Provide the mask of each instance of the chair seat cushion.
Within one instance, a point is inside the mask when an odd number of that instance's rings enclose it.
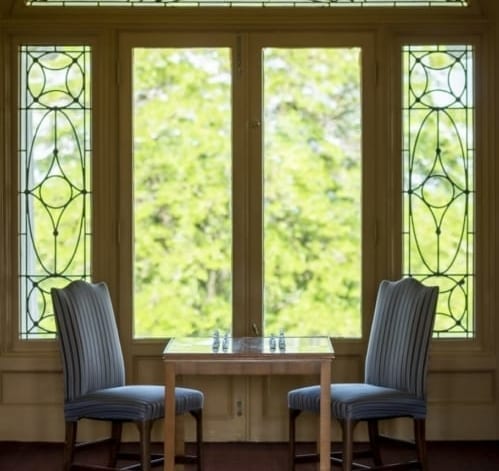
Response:
[[[102,389],[89,393],[75,400],[66,402],[64,409],[66,421],[75,421],[83,418],[107,420],[134,421],[154,420],[164,417],[164,410],[165,390],[164,386],[148,385],[128,385],[124,386]],[[203,393],[197,390],[186,388],[175,388],[175,396],[176,414],[180,415],[190,411],[202,409],[204,400]]]
[[[334,418],[345,420],[361,420],[378,418],[405,417],[424,418],[426,414],[426,404],[425,400],[403,391],[364,383],[338,383],[331,386],[331,413]],[[320,409],[320,389],[318,385],[293,390],[288,392],[288,408],[293,409],[318,413]]]

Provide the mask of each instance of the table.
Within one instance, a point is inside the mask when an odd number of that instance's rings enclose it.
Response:
[[[316,374],[320,376],[321,393],[319,427],[319,452],[320,456],[319,467],[320,471],[330,471],[331,423],[330,400],[331,366],[334,355],[330,337],[285,337],[285,348],[280,348],[277,338],[274,346],[270,337],[242,337],[221,339],[218,348],[214,348],[213,337],[194,337],[172,338],[167,344],[163,353],[166,391],[174,391],[177,375],[303,375]],[[175,394],[165,394],[164,447],[165,456],[164,471],[174,471],[175,439]]]

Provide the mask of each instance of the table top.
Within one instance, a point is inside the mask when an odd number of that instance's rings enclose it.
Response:
[[[179,358],[204,358],[208,359],[239,358],[290,358],[294,357],[307,358],[334,358],[334,351],[331,340],[328,336],[290,337],[235,337],[229,337],[219,336],[218,343],[214,337],[180,337],[170,339],[163,352],[164,360]]]

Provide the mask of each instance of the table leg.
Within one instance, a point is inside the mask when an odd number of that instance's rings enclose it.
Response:
[[[320,460],[319,467],[320,471],[330,471],[331,467],[330,462],[331,440],[331,412],[330,408],[331,402],[330,390],[331,378],[331,360],[325,360],[321,362],[320,387],[320,429],[319,446]]]
[[[164,429],[164,471],[174,471],[175,467],[175,387],[176,379],[175,364],[171,362],[165,362],[165,406]]]
[[[175,456],[185,455],[185,429],[184,425],[185,419],[185,415],[175,416]],[[175,471],[184,471],[185,467],[184,464],[175,464]]]

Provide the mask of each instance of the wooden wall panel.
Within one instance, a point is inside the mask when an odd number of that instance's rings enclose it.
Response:
[[[57,373],[47,373],[36,371],[10,371],[1,373],[1,403],[4,405],[30,405],[34,404],[47,405],[58,405],[62,404],[64,394],[63,390],[62,375]]]
[[[430,373],[428,377],[428,402],[433,403],[456,404],[481,404],[492,403],[496,400],[495,375],[495,371],[472,371],[452,372],[438,372]]]

